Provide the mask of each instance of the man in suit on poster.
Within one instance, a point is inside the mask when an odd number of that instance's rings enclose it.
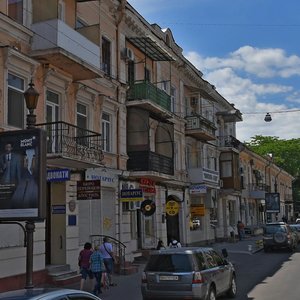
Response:
[[[21,162],[20,155],[17,154],[13,152],[13,148],[12,143],[9,142],[5,144],[5,152],[1,155],[0,160],[0,183],[3,184],[11,184],[16,186],[20,181],[21,177]]]

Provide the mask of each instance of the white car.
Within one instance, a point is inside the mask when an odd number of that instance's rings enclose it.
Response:
[[[85,291],[69,289],[64,289],[42,288],[33,288],[31,289],[26,289],[16,290],[0,293],[0,299],[5,300],[10,300],[14,299],[23,300],[64,300],[68,299],[77,300],[102,300],[94,295]]]

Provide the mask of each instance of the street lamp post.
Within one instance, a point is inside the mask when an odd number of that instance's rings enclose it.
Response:
[[[28,289],[33,288],[33,236],[35,229],[35,224],[33,220],[28,220],[25,225],[26,235],[26,283],[25,288]],[[36,120],[36,116],[34,113],[35,108],[36,110],[39,94],[34,88],[34,83],[33,85],[32,80],[29,84],[29,88],[24,92],[24,96],[26,104],[27,110],[28,108],[29,113],[26,120],[27,124],[27,129],[31,129],[35,128]]]

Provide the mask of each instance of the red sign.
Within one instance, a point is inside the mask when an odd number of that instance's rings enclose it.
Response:
[[[140,181],[140,187],[143,191],[143,193],[152,194],[156,194],[155,183],[153,180],[146,178],[141,178]]]

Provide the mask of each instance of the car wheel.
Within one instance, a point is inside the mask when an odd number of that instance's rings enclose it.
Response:
[[[208,294],[206,300],[216,300],[216,293],[214,288],[212,287],[211,286],[208,292]]]
[[[228,291],[227,292],[228,297],[233,298],[237,297],[236,296],[237,290],[236,279],[234,275],[233,274],[233,278],[232,276],[230,287]]]
[[[285,234],[281,232],[276,232],[274,235],[274,241],[277,243],[281,243],[285,242],[286,238]]]

